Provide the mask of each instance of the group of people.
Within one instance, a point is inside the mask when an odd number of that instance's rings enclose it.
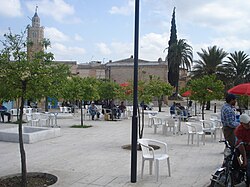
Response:
[[[189,111],[183,106],[179,103],[173,102],[173,103],[170,108],[170,112],[171,116],[174,115],[179,115],[184,117],[185,118],[189,117],[191,115],[187,112]]]
[[[236,96],[232,94],[228,94],[225,99],[226,101],[224,105],[222,106],[221,111],[221,121],[223,125],[223,131],[225,140],[227,140],[232,147],[239,144],[240,142],[244,142],[248,144],[246,145],[240,145],[239,150],[243,158],[243,162],[242,167],[248,168],[247,169],[247,179],[248,187],[250,187],[250,117],[246,114],[241,114],[239,118],[239,123],[236,119],[235,111],[234,109],[236,102]]]
[[[126,107],[123,101],[121,102],[119,106],[116,106],[113,101],[112,99],[107,106],[105,105],[102,107],[109,109],[110,109],[111,120],[112,119],[118,119],[122,116],[120,115],[125,112],[126,108]],[[92,100],[91,105],[89,105],[88,110],[92,118],[93,121],[96,115],[97,119],[101,118],[100,117],[100,113],[101,114],[98,108]],[[103,110],[102,113],[104,113]]]

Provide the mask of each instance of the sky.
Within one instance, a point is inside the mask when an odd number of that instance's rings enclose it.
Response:
[[[45,29],[45,38],[51,39],[51,47],[46,51],[54,53],[56,60],[73,60],[79,63],[87,63],[91,61],[100,61],[104,64],[110,60],[114,61],[128,58],[134,54],[134,24],[135,20],[134,13],[134,0],[0,0],[0,40],[3,40],[3,36],[10,28],[13,33],[20,34],[31,21],[37,5],[41,24]],[[145,60],[156,61],[161,57],[164,61],[168,51],[164,51],[168,46],[173,8],[176,7],[176,13],[175,17],[177,29],[177,35],[178,39],[186,39],[188,44],[192,46],[193,50],[194,60],[200,60],[196,52],[201,52],[201,49],[206,49],[215,45],[229,53],[241,50],[250,55],[250,0],[144,0],[140,0],[139,43],[139,58]]]

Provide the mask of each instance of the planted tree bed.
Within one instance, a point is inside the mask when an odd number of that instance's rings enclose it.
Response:
[[[52,185],[56,183],[57,181],[57,177],[51,174],[45,173],[27,173],[27,187],[44,187]],[[14,174],[16,175],[11,175],[3,177],[0,178],[0,187],[20,187],[22,183],[22,179],[21,174]]]

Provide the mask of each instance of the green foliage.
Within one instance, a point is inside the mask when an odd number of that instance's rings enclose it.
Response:
[[[172,93],[173,87],[168,83],[167,83],[159,78],[160,77],[153,76],[147,84],[145,88],[145,91],[149,97],[150,95],[152,101],[152,97],[156,97],[158,101],[159,111],[160,113],[162,104],[163,98],[163,97],[167,95],[168,96]]]
[[[249,55],[248,55],[243,51],[235,51],[234,53],[230,53],[227,60],[222,63],[219,70],[220,79],[224,81],[224,83],[226,86],[226,90],[227,90],[232,87],[242,83],[249,82],[250,80],[250,60]]]
[[[40,52],[35,54],[33,58],[27,58],[27,53],[26,48],[28,42],[24,38],[25,33],[17,34],[12,34],[11,31],[9,33],[4,35],[5,40],[1,41],[3,46],[0,55],[0,97],[3,100],[16,100],[21,97],[20,116],[18,129],[19,133],[19,140],[21,160],[22,174],[22,186],[27,186],[27,176],[26,161],[25,152],[23,144],[22,130],[23,112],[24,103],[25,99],[40,99],[43,97],[50,95],[54,95],[58,91],[55,88],[62,86],[61,84],[68,74],[69,70],[64,66],[59,64],[55,64],[52,62],[53,58],[53,54],[49,53]]]
[[[49,53],[40,52],[35,55],[34,59],[28,59],[26,51],[20,46],[24,45],[25,41],[19,41],[22,37],[19,35],[13,35],[11,32],[9,35],[5,35],[6,39],[4,43],[5,48],[1,51],[0,60],[0,97],[6,100],[14,100],[22,96],[25,99],[40,99],[46,96],[52,96],[57,95],[59,87],[61,87],[63,83],[66,79],[69,74],[69,67],[62,64],[56,64],[52,62],[53,58],[53,54]]]
[[[141,80],[139,80],[138,83],[138,101],[139,103],[143,101],[145,102],[143,103],[148,103],[152,101],[152,95],[146,88],[148,84],[149,83]],[[125,94],[127,99],[132,101],[133,99],[133,95],[134,85],[132,81],[128,81],[128,86],[126,86],[122,88],[123,94]]]
[[[195,100],[202,104],[208,101],[214,100],[217,99],[222,99],[224,95],[224,86],[222,81],[218,80],[216,80],[216,76],[214,75],[209,75],[211,76],[206,75],[198,79],[195,79],[191,80],[190,85],[190,86],[192,89],[192,94],[190,98],[190,99]]]
[[[88,77],[83,78],[76,76],[78,77],[74,77],[68,78],[63,87],[61,88],[62,96],[65,100],[76,100],[80,101],[84,100],[85,101],[98,100],[99,98],[98,90],[97,89],[98,85],[98,81],[94,78]]]
[[[159,78],[155,76],[151,78],[146,87],[146,90],[149,94],[150,95],[154,97],[157,97],[159,100],[162,96],[169,95],[167,96],[171,95],[173,88],[169,83],[167,83]]]
[[[121,90],[121,89],[118,83],[108,80],[99,80],[98,88],[98,92],[100,96],[101,101],[102,100],[106,100],[115,99],[119,97]]]
[[[222,63],[224,58],[228,55],[227,54],[223,49],[219,48],[216,46],[208,47],[208,48],[207,52],[205,49],[202,49],[201,48],[202,52],[197,52],[197,53],[200,58],[200,60],[193,61],[195,62],[195,65],[193,66],[193,70],[191,73],[192,77],[197,78],[201,77],[205,75],[209,75],[216,74],[218,69]]]
[[[202,108],[202,119],[204,119],[204,111],[205,103],[210,101],[213,100],[218,99],[218,100],[223,98],[224,94],[224,86],[222,81],[218,80],[217,80],[215,75],[206,75],[202,77],[197,79],[192,79],[190,82],[190,86],[192,90],[192,93],[190,99],[193,100],[197,101],[201,104]]]
[[[169,47],[171,49],[171,53],[168,54],[169,57],[168,58],[172,60],[169,63],[169,70],[170,74],[167,76],[172,80],[171,85],[174,86],[176,89],[176,95],[177,95],[179,90],[178,86],[179,88],[178,82],[179,84],[179,75],[180,67],[190,70],[193,59],[193,54],[192,47],[188,44],[187,43],[185,39],[181,39],[176,42]]]
[[[119,85],[120,87],[118,91],[118,99],[123,100],[127,100],[132,101],[132,93],[131,95],[132,91],[132,85],[131,87],[132,82],[130,81],[131,82],[126,82],[125,86],[121,86]]]
[[[170,39],[168,43],[169,47],[168,48],[168,54],[166,58],[166,59],[168,63],[168,67],[170,67],[171,63],[174,64],[175,64],[175,59],[171,58],[173,57],[174,50],[171,46],[177,43],[177,33],[175,19],[175,7],[174,7],[172,16],[171,25],[170,35]],[[174,66],[171,67],[173,68],[169,68],[168,76],[168,80],[171,85],[174,86],[176,85],[176,80],[174,78],[176,77],[174,76],[176,71],[174,68]]]

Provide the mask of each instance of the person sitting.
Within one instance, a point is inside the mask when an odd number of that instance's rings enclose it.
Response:
[[[125,114],[126,106],[125,107],[123,100],[118,108],[119,108],[119,113],[121,116],[121,113]],[[119,115],[119,117],[120,117],[120,116]]]
[[[187,121],[188,116],[188,112],[187,109],[184,109],[186,108],[179,103],[176,104],[177,115],[181,116],[181,119],[185,121]]]
[[[170,108],[170,112],[171,116],[174,115],[175,115],[176,103],[174,101]]]
[[[119,108],[115,105],[113,100],[111,100],[108,107],[111,111],[112,115],[111,116],[112,121],[115,117],[115,119],[119,118],[121,114]]]
[[[0,103],[0,111],[2,120],[4,123],[4,115],[8,116],[8,122],[10,122],[11,115],[8,111],[7,113],[7,108],[6,107],[1,104],[3,103]]]
[[[93,103],[95,102],[91,102],[91,105],[89,105],[88,109],[91,116],[92,116],[92,120],[94,120],[95,115],[97,115],[98,120],[100,116],[100,111],[99,113],[97,106]]]

